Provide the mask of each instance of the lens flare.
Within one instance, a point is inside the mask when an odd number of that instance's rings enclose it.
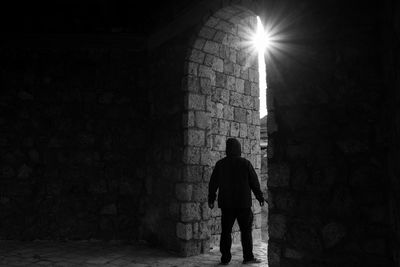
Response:
[[[259,80],[260,102],[260,119],[267,115],[266,96],[267,85],[266,82],[266,67],[264,51],[268,48],[270,42],[268,34],[265,33],[264,28],[261,21],[257,15],[257,30],[255,36],[253,40],[255,47],[256,45],[258,56],[258,64]]]

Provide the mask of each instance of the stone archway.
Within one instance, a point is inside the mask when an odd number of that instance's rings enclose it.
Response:
[[[234,137],[239,139],[242,144],[243,156],[250,159],[260,178],[261,162],[258,73],[257,55],[252,53],[242,44],[249,39],[248,33],[250,29],[255,29],[256,17],[254,13],[249,10],[239,6],[229,6],[221,9],[209,17],[198,33],[190,48],[185,65],[186,74],[183,81],[183,89],[185,93],[184,140],[184,169],[183,182],[177,186],[177,198],[183,201],[180,212],[180,220],[177,224],[177,235],[180,240],[183,254],[190,255],[205,251],[211,246],[219,245],[220,223],[220,209],[214,209],[211,213],[207,206],[207,195],[208,183],[212,169],[217,160],[225,156],[225,141],[227,137]],[[261,210],[256,200],[252,208],[255,215],[253,230],[254,240],[261,240]],[[233,242],[241,241],[237,225],[234,225]]]

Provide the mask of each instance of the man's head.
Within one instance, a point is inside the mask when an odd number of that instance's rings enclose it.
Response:
[[[226,141],[226,155],[229,156],[241,156],[241,145],[239,141],[237,139],[233,138],[228,138]]]

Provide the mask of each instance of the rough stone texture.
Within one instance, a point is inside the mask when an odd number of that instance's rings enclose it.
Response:
[[[183,81],[184,89],[187,93],[187,103],[186,107],[189,115],[184,118],[190,118],[191,111],[197,114],[204,108],[203,102],[204,98],[207,112],[203,112],[199,122],[184,121],[184,126],[189,129],[185,133],[186,147],[184,155],[184,163],[192,164],[198,168],[210,168],[209,176],[216,161],[225,156],[225,140],[231,136],[239,138],[242,144],[243,156],[247,157],[258,171],[260,167],[258,158],[260,154],[259,143],[260,135],[256,132],[260,130],[252,118],[259,115],[258,111],[259,107],[253,104],[259,99],[245,95],[245,84],[251,84],[248,72],[252,73],[254,79],[257,71],[254,62],[249,61],[250,57],[239,62],[237,58],[238,53],[245,58],[247,54],[237,43],[246,36],[240,36],[233,28],[240,24],[244,27],[254,26],[254,15],[244,10],[232,7],[233,13],[228,16],[223,12],[217,12],[210,20],[218,19],[218,23],[205,22],[207,26],[200,29],[199,37],[214,40],[207,40],[201,49],[193,48],[189,55],[186,69],[190,69],[194,64],[198,64],[198,73],[192,71],[190,80],[196,81],[200,77],[205,77],[209,79],[210,90],[203,91],[203,94],[198,94],[198,84],[193,82],[189,83],[185,77]],[[206,207],[208,183],[198,183],[199,179],[189,179],[184,176],[185,182],[193,182],[193,200],[200,203],[202,210],[202,217],[195,220],[196,216],[187,216],[181,219],[188,221],[192,219],[194,232],[193,240],[199,242],[204,238],[210,238],[211,245],[217,245],[220,232],[220,214],[214,211],[209,214]],[[256,240],[261,240],[261,208],[254,208],[255,217],[254,224],[255,229],[253,233]],[[232,234],[234,243],[240,241],[237,227]],[[201,226],[210,223],[211,227],[205,229],[203,234],[200,230]],[[198,157],[197,147],[203,147]],[[253,80],[254,85],[258,86],[258,80]],[[204,53],[204,61],[200,62]],[[204,180],[208,181],[209,177]]]

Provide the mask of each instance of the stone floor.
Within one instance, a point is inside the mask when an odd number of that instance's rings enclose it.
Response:
[[[60,242],[38,241],[28,242],[0,241],[0,266],[55,266],[59,267],[74,266],[108,266],[112,267],[121,266],[154,267],[166,266],[167,267],[191,267],[218,266],[220,256],[218,248],[212,249],[209,253],[191,257],[183,258],[159,249],[153,248],[144,243],[126,244],[119,242],[98,242],[76,241]],[[258,243],[254,245],[254,253],[256,257],[261,259],[264,262],[260,264],[251,264],[243,266],[267,266],[267,243]],[[233,245],[232,250],[233,257],[229,266],[242,266],[242,250],[240,245]]]

